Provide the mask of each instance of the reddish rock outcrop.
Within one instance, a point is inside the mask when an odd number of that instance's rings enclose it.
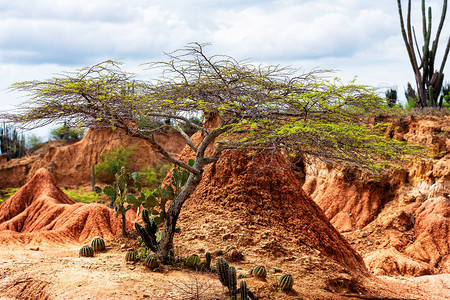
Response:
[[[59,185],[64,186],[72,186],[81,185],[90,182],[91,178],[91,166],[100,163],[102,154],[106,151],[114,150],[119,145],[131,146],[138,143],[139,145],[131,157],[130,169],[131,168],[137,171],[146,166],[154,166],[163,159],[159,153],[155,152],[149,143],[143,140],[127,136],[119,130],[100,129],[90,128],[81,140],[72,144],[51,146],[40,154],[10,161],[6,164],[0,165],[0,188],[13,187],[19,187],[29,180],[40,168],[45,168],[51,171],[54,175]],[[169,131],[154,136],[158,142],[175,155],[179,153],[185,144],[185,140],[176,131]]]
[[[34,242],[55,242],[62,243],[87,241],[95,236],[111,237],[120,233],[121,229],[120,219],[116,217],[114,211],[101,204],[83,204],[77,203],[69,198],[57,187],[53,176],[47,169],[39,169],[30,181],[16,192],[13,196],[0,205],[0,243],[5,244],[19,242],[23,243]],[[129,229],[132,224],[128,224]]]

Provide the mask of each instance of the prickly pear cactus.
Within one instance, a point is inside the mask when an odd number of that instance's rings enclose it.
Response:
[[[90,245],[86,244],[82,246],[82,247],[79,251],[79,255],[83,257],[93,257],[94,255],[94,251],[92,247]]]
[[[284,290],[291,290],[293,285],[293,278],[290,273],[286,273],[286,274],[281,276],[278,281],[278,283],[281,289]]]
[[[160,261],[156,255],[149,255],[146,259],[144,263],[145,266],[152,270],[159,268],[161,262]]]
[[[246,282],[247,281],[243,280],[240,283],[240,299],[242,300],[246,300],[248,299],[247,286]]]
[[[218,257],[220,258],[217,258],[216,265],[219,279],[222,284],[223,285],[227,287],[229,286],[229,266],[225,259],[222,258],[222,257]]]
[[[266,277],[267,273],[267,272],[264,266],[258,266],[254,268],[253,269],[251,274],[255,277],[264,279]]]
[[[187,267],[192,268],[196,268],[201,262],[201,260],[198,255],[194,254],[187,258],[185,263]]]
[[[105,250],[105,243],[104,239],[98,236],[95,236],[91,241],[91,247],[92,247],[94,251],[101,251]]]
[[[128,249],[125,256],[125,260],[130,262],[134,262],[139,260],[138,252],[132,248],[131,248],[129,249]]]

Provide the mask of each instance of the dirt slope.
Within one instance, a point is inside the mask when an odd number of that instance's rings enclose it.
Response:
[[[0,244],[21,243],[64,243],[89,241],[93,236],[111,237],[120,233],[121,229],[120,221],[115,215],[114,211],[101,204],[79,204],[69,198],[56,186],[56,182],[52,174],[47,169],[39,169],[30,181],[16,192],[13,196],[0,205]],[[130,229],[131,224],[127,224]]]
[[[350,242],[363,256],[370,270],[375,274],[398,275],[411,275],[415,276],[450,272],[449,262],[450,258],[450,199],[448,195],[450,191],[450,116],[430,117],[426,119],[414,119],[400,123],[389,133],[393,138],[433,146],[434,163],[411,165],[406,171],[392,170],[384,173],[378,180],[374,177],[354,170],[339,168],[329,168],[315,159],[309,164],[305,163],[299,172],[304,178],[303,188],[323,210],[334,226],[347,237]]]
[[[162,160],[162,156],[151,148],[150,144],[137,138],[128,137],[119,130],[112,130],[91,128],[86,133],[82,139],[76,143],[65,145],[58,143],[51,145],[44,151],[37,155],[33,155],[25,158],[12,160],[6,164],[0,165],[0,188],[13,187],[19,187],[27,182],[36,172],[39,168],[45,168],[51,171],[60,186],[76,186],[91,182],[91,166],[101,162],[101,156],[103,152],[113,150],[119,145],[130,146],[134,145],[138,143],[139,145],[129,161],[131,161],[130,168],[138,170],[145,166],[153,166]],[[175,154],[179,153],[185,144],[185,140],[175,131],[169,131],[156,135],[156,140],[170,151]]]

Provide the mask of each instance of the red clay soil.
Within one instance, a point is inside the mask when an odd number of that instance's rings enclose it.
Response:
[[[10,198],[0,205],[0,244],[12,243],[51,242],[63,243],[88,241],[95,236],[101,236],[105,238],[115,236],[121,232],[121,224],[114,211],[101,204],[83,204],[77,203],[69,198],[57,186],[53,176],[47,169],[39,169],[30,181],[22,187]],[[132,224],[128,224],[129,229]]]
[[[221,153],[220,159],[216,162],[206,166],[200,183],[183,207],[183,214],[188,218],[195,219],[199,212],[210,211],[212,207],[233,212],[238,212],[240,216],[239,226],[250,228],[256,226],[270,228],[270,235],[281,238],[287,235],[293,236],[297,245],[304,245],[320,251],[323,255],[332,259],[350,270],[361,272],[367,271],[363,261],[359,255],[330,223],[322,211],[303,191],[300,184],[292,172],[288,163],[281,154],[271,152],[254,155],[249,155],[247,151],[239,150],[227,150]],[[180,155],[181,159],[186,160],[193,156],[193,152],[187,145]],[[194,144],[199,142],[202,133],[196,133],[192,138]],[[213,222],[206,226],[215,226]]]

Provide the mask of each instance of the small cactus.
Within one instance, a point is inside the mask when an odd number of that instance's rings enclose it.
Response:
[[[150,223],[149,213],[148,209],[144,208],[143,207],[141,215],[142,219],[145,224]]]
[[[83,257],[93,257],[94,255],[94,251],[92,247],[90,245],[86,244],[82,246],[82,247],[79,251],[79,255]]]
[[[258,278],[260,278],[264,279],[266,277],[267,273],[267,272],[264,266],[258,266],[254,268],[253,268],[251,272],[252,275]]]
[[[284,290],[291,290],[293,285],[293,278],[290,273],[286,273],[286,274],[281,276],[278,281],[278,283],[281,289]]]
[[[219,279],[222,284],[223,285],[227,287],[229,286],[229,266],[225,259],[224,259],[220,257],[218,259],[217,257],[216,265]]]
[[[160,261],[156,255],[149,255],[146,259],[144,263],[145,266],[152,270],[153,270],[160,267]]]
[[[196,268],[201,262],[201,260],[198,255],[194,254],[193,254],[186,259],[186,263],[185,263],[187,267],[192,268]]]
[[[243,259],[243,256],[241,252],[235,248],[231,248],[227,253],[227,258],[232,262],[239,261]]]
[[[138,261],[139,257],[138,256],[138,252],[135,250],[131,248],[127,250],[125,258],[126,261],[133,262]]]
[[[240,283],[240,296],[241,300],[246,300],[248,299],[247,286],[245,279],[244,281],[243,279]]]
[[[230,294],[230,299],[235,300],[236,300],[237,283],[236,274],[236,270],[234,266],[230,266],[229,269],[229,283],[228,287]]]
[[[105,250],[105,243],[104,239],[98,236],[95,236],[91,241],[91,247],[92,247],[94,251],[101,251]]]
[[[206,252],[205,257],[206,255],[206,268],[209,269],[210,269],[211,265],[211,254],[210,252]]]

